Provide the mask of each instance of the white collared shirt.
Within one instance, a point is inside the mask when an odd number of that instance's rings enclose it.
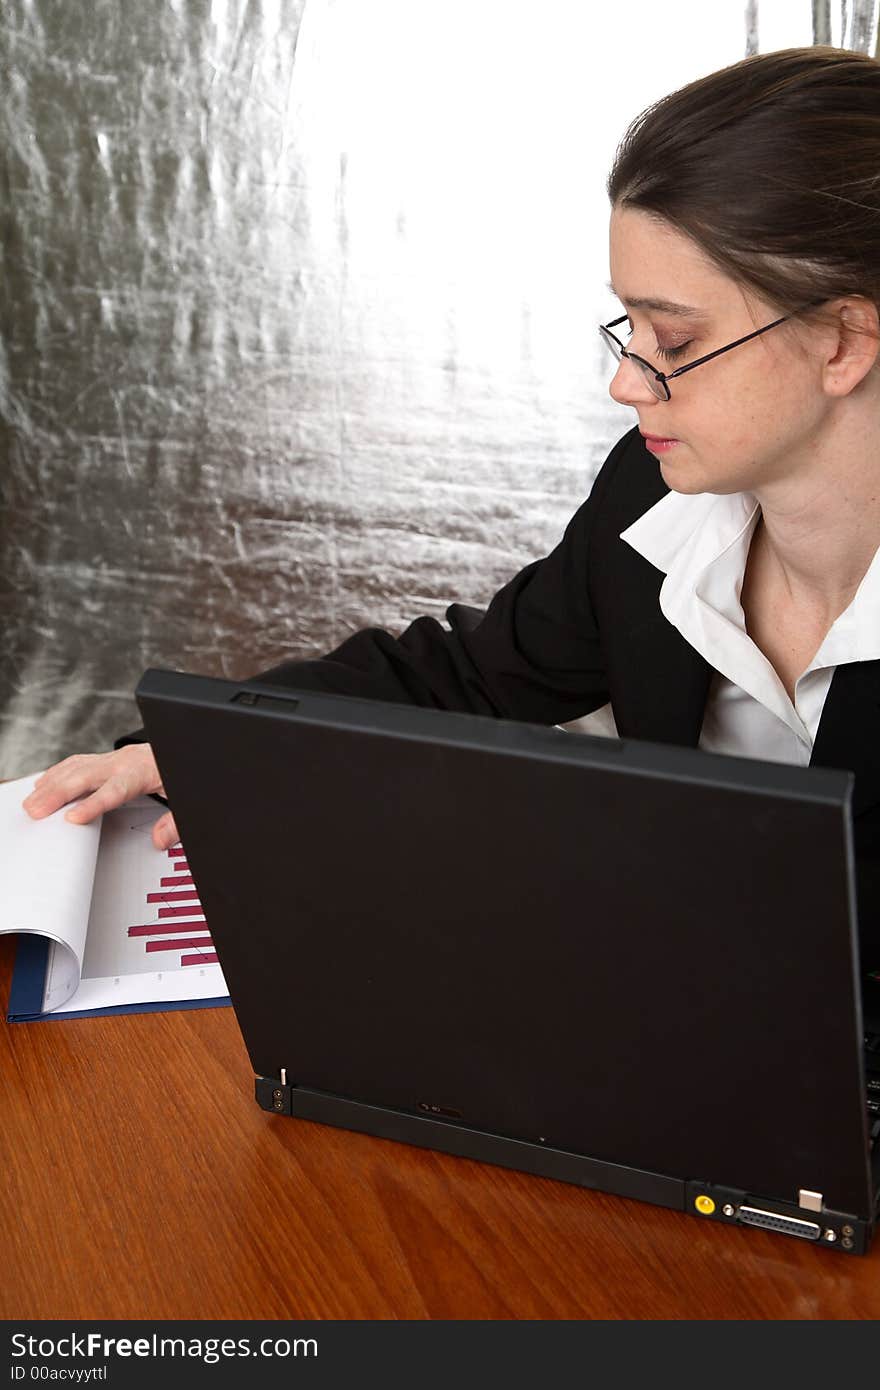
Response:
[[[793,703],[772,665],[748,635],[740,599],[749,546],[760,515],[760,506],[752,494],[688,495],[671,492],[622,533],[620,538],[665,574],[658,601],[665,617],[714,669],[699,744],[703,750],[802,765],[809,764],[824,705],[837,664],[880,659],[880,550],[873,560],[848,608],[836,619],[809,665],[796,681]],[[577,723],[584,731],[614,733],[609,707]]]

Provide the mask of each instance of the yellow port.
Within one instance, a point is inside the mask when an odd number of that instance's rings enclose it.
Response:
[[[695,1200],[695,1206],[698,1211],[705,1215],[711,1215],[715,1210],[716,1205],[712,1198],[706,1195],[699,1195]]]

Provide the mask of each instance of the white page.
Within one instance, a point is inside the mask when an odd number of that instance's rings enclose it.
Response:
[[[47,990],[44,1008],[53,1009],[71,998],[80,981],[101,827],[100,819],[85,826],[74,825],[64,819],[66,806],[43,820],[32,820],[20,806],[39,774],[0,785],[0,933],[24,932],[48,937],[53,943],[51,972],[47,972]]]
[[[219,965],[210,958],[216,953],[192,877],[179,846],[172,851],[158,850],[152,845],[151,830],[162,809],[147,796],[104,814],[79,985],[74,994],[53,1012],[61,1013],[98,1008],[225,997],[229,993]]]
[[[65,807],[40,821],[32,820],[20,806],[39,773],[0,786],[0,931],[34,933],[50,939],[42,1011],[60,1014],[110,1007],[227,997],[228,991],[220,966],[210,958],[216,953],[181,849],[160,852],[153,847],[150,831],[162,809],[149,797],[140,798],[81,827],[64,820]],[[184,947],[171,946],[181,940],[192,943]]]

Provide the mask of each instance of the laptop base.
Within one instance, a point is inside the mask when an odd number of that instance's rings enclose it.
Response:
[[[691,1182],[501,1135],[473,1130],[454,1122],[358,1102],[259,1075],[255,1079],[255,1098],[263,1110],[408,1144],[638,1200],[733,1225],[748,1225],[807,1240],[847,1254],[866,1254],[873,1230],[865,1221],[842,1212],[806,1210],[794,1204],[752,1198],[744,1192],[705,1182]]]

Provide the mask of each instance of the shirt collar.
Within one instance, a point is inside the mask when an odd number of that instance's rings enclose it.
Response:
[[[751,535],[758,518],[759,504],[752,493],[688,495],[670,492],[624,531],[619,537],[668,577],[662,588],[662,606],[668,617],[696,593],[735,621],[739,619],[742,582]],[[833,623],[808,670],[850,661],[880,660],[880,553],[878,549],[849,606]],[[726,599],[718,587],[733,580]]]
[[[756,515],[759,505],[751,493],[717,495],[709,493],[689,495],[670,492],[619,536],[653,565],[667,575],[674,569],[679,573],[687,571],[692,577],[716,559],[738,538]]]
[[[880,659],[880,550],[877,550],[848,608],[837,618],[823,641],[809,669],[813,669],[855,661],[870,661]]]
[[[794,727],[800,737],[802,726],[778,677],[766,657],[749,638],[740,599],[749,546],[759,515],[759,504],[751,493],[686,495],[671,492],[622,533],[621,538],[666,575],[658,595],[662,614],[713,668]]]

